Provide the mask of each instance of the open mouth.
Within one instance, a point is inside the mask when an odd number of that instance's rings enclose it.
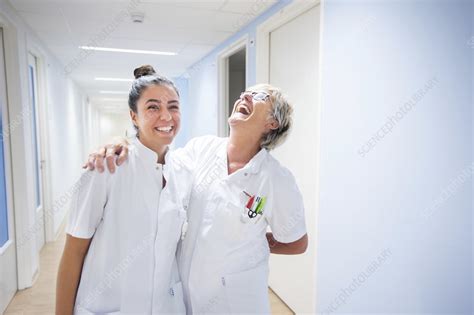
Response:
[[[237,108],[237,112],[243,114],[247,116],[251,114],[251,111],[248,106],[244,104],[240,104]]]
[[[157,127],[154,129],[160,132],[166,133],[170,133],[174,130],[174,126],[166,126],[162,127]]]

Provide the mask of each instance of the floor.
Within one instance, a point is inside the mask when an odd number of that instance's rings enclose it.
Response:
[[[47,243],[43,248],[40,254],[40,273],[33,287],[28,289],[17,292],[14,298],[6,310],[5,315],[20,314],[54,314],[56,275],[65,240],[64,232],[55,242]],[[290,315],[294,314],[269,288],[269,295],[271,304],[272,314]]]

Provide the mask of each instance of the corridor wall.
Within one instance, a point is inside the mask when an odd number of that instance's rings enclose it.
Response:
[[[318,278],[317,295],[318,310],[322,313],[445,313],[472,314],[472,309],[472,151],[472,51],[472,1],[417,1],[409,2],[325,1],[323,7],[321,148],[320,207],[318,220],[317,271]]]

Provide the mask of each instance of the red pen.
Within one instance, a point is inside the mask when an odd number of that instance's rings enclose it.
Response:
[[[248,201],[246,207],[248,209],[252,209],[253,201],[254,203],[255,196],[251,196],[251,197]]]

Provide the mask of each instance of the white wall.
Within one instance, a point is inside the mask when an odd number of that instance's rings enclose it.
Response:
[[[320,208],[318,221],[317,272],[318,277],[317,300],[319,312],[333,313],[447,313],[472,314],[472,208],[472,64],[473,44],[468,44],[472,37],[472,4],[443,1],[389,1],[385,2],[349,1],[325,1],[323,9],[321,148]]]
[[[56,234],[64,220],[69,202],[65,199],[70,199],[71,189],[81,172],[81,167],[86,158],[83,138],[88,134],[87,125],[87,118],[85,114],[84,107],[88,106],[86,95],[77,86],[74,82],[63,75],[63,67],[59,64],[55,62],[49,62],[47,75],[48,85],[48,98],[49,128],[51,160],[50,164],[52,188],[54,220],[54,233]]]
[[[190,126],[193,120],[193,116],[192,116],[188,94],[188,79],[180,77],[182,78],[173,78],[174,83],[179,91],[180,98],[181,118],[181,125],[180,130],[172,143],[172,147],[178,148],[179,147],[183,147],[187,142],[189,138]]]
[[[100,141],[99,143],[103,144],[110,143],[114,138],[119,137],[124,137],[128,128],[132,130],[132,125],[129,113],[127,112],[119,113],[115,113],[99,112],[99,137]]]
[[[5,33],[5,49],[10,123],[14,120],[20,123],[10,133],[11,143],[16,238],[18,269],[18,285],[21,289],[32,285],[34,273],[38,271],[38,254],[36,250],[36,233],[39,224],[34,222],[35,210],[33,170],[34,156],[32,150],[31,116],[29,110],[27,55],[29,50],[33,50],[45,68],[39,76],[45,84],[43,96],[45,101],[41,106],[47,105],[46,130],[49,135],[50,153],[46,160],[46,170],[50,170],[49,176],[52,196],[45,198],[45,209],[51,228],[50,234],[56,233],[64,217],[66,204],[69,197],[68,191],[79,173],[81,164],[84,160],[82,137],[86,132],[82,112],[86,97],[79,87],[69,78],[64,76],[62,66],[21,19],[13,7],[5,0],[0,0],[0,23]]]
[[[189,120],[189,125],[183,127],[188,129],[187,134],[190,135],[190,138],[204,135],[213,134],[217,135],[218,129],[217,119],[218,115],[217,100],[218,100],[217,87],[217,71],[216,62],[208,64],[194,74],[190,79],[188,85],[189,89],[188,93],[190,106],[187,108],[189,114],[193,119]]]
[[[87,135],[83,138],[84,142],[84,156],[88,156],[88,154],[100,146],[101,142],[100,141],[100,112],[97,107],[90,103],[88,99],[86,101],[87,104],[84,108],[84,123],[86,127],[86,133]]]

